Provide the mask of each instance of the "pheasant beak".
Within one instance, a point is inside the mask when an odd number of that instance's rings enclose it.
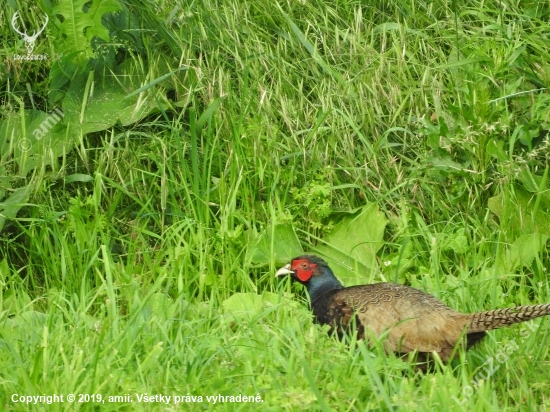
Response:
[[[278,270],[277,271],[275,274],[276,277],[290,274],[294,274],[294,271],[291,270],[291,266],[289,263]]]

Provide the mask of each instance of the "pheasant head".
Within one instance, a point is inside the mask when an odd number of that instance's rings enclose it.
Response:
[[[292,259],[291,262],[280,269],[276,272],[276,276],[291,275],[292,279],[297,281],[305,286],[312,302],[325,293],[331,290],[336,290],[343,289],[343,285],[341,284],[325,261],[318,257],[310,255],[304,255]]]

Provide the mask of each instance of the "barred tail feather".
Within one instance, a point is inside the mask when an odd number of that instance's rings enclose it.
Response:
[[[470,314],[468,317],[469,321],[468,329],[468,333],[480,332],[527,321],[532,319],[550,314],[550,304],[539,304],[541,305],[520,306]]]

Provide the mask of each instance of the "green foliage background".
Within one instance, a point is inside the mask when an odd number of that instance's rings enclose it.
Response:
[[[383,281],[406,283],[436,295],[452,307],[463,312],[550,301],[548,274],[548,165],[550,118],[550,11],[547,1],[332,2],[202,1],[41,1],[31,4],[10,0],[0,9],[2,60],[0,67],[0,400],[5,410],[27,410],[12,395],[99,393],[105,402],[53,404],[53,410],[150,410],[164,406],[137,402],[134,394],[261,395],[263,404],[193,402],[179,407],[191,410],[356,410],[414,408],[418,410],[538,410],[550,401],[548,319],[491,333],[486,342],[434,375],[418,376],[410,365],[361,342],[339,342],[313,323],[302,287],[272,278],[277,267],[303,251],[324,255],[346,285]],[[31,33],[49,16],[47,28],[37,39],[33,53],[48,56],[46,60],[20,60],[26,53],[24,41],[10,26],[14,11],[20,11],[19,28]],[[491,358],[499,367],[481,383],[479,376]],[[109,403],[108,395],[134,395],[134,403]],[[45,124],[55,107],[63,112],[62,120]],[[506,356],[495,357],[502,348],[515,348]]]

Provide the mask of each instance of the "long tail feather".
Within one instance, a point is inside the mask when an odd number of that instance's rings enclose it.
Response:
[[[532,319],[550,314],[550,304],[539,304],[541,305],[520,306],[470,314],[469,316],[470,322],[468,328],[468,333],[480,332],[527,321]]]

